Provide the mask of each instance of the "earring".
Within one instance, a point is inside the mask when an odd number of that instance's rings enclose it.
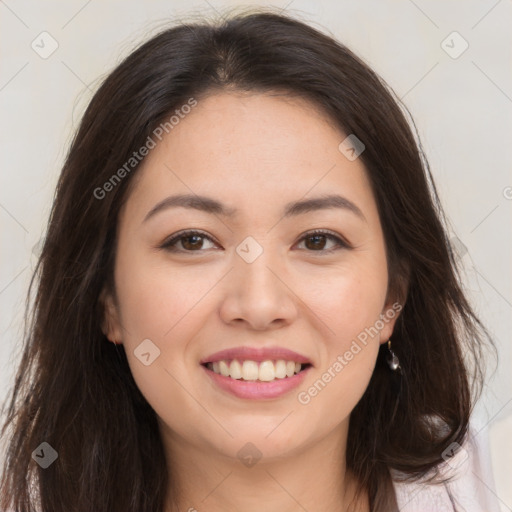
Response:
[[[391,340],[388,340],[388,352],[389,352],[386,359],[389,366],[392,371],[396,371],[398,370],[401,374],[401,369],[399,359],[391,349]]]

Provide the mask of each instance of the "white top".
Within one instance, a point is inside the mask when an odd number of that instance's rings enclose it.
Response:
[[[451,481],[445,484],[427,484],[419,482],[409,483],[402,483],[394,481],[394,485],[400,512],[465,512],[500,512],[499,502],[496,495],[494,480],[490,461],[488,440],[485,433],[475,431],[470,427],[467,442],[461,447],[457,445],[449,452],[445,449],[445,462],[440,469],[443,475],[451,477]],[[453,502],[448,493],[448,488],[453,498]],[[452,458],[448,455],[453,452]]]

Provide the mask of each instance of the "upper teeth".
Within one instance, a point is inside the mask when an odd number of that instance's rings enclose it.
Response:
[[[223,360],[207,364],[208,368],[218,374],[235,379],[242,379],[250,381],[260,380],[261,381],[271,381],[277,378],[280,379],[287,377],[292,377],[295,373],[299,373],[302,367],[301,363],[292,361],[278,360],[277,361],[267,360],[260,363],[250,360],[246,360],[240,363],[237,359],[230,361]]]

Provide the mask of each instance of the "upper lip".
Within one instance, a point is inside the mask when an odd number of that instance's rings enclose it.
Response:
[[[256,362],[260,362],[270,360],[281,360],[298,362],[304,364],[312,364],[308,358],[296,352],[282,347],[256,348],[242,346],[223,350],[216,352],[204,358],[200,362],[200,364],[205,364],[211,362],[215,362],[223,360],[231,360],[235,359],[240,360],[251,360]]]

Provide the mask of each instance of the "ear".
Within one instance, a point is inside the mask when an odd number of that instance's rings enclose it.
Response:
[[[410,270],[408,265],[402,264],[397,272],[393,286],[389,287],[386,302],[381,313],[381,321],[385,324],[380,333],[380,344],[386,343],[392,336],[396,322],[402,311],[406,301],[408,293],[410,277]]]
[[[381,313],[380,318],[381,321],[384,325],[380,332],[380,343],[382,344],[386,343],[392,336],[394,330],[395,324],[402,310],[404,305],[402,302],[398,301],[390,302],[392,301],[387,301]]]
[[[106,287],[104,287],[99,296],[99,302],[103,311],[103,316],[101,326],[102,331],[110,341],[116,344],[122,344],[122,332],[118,309],[112,293],[108,291]]]

